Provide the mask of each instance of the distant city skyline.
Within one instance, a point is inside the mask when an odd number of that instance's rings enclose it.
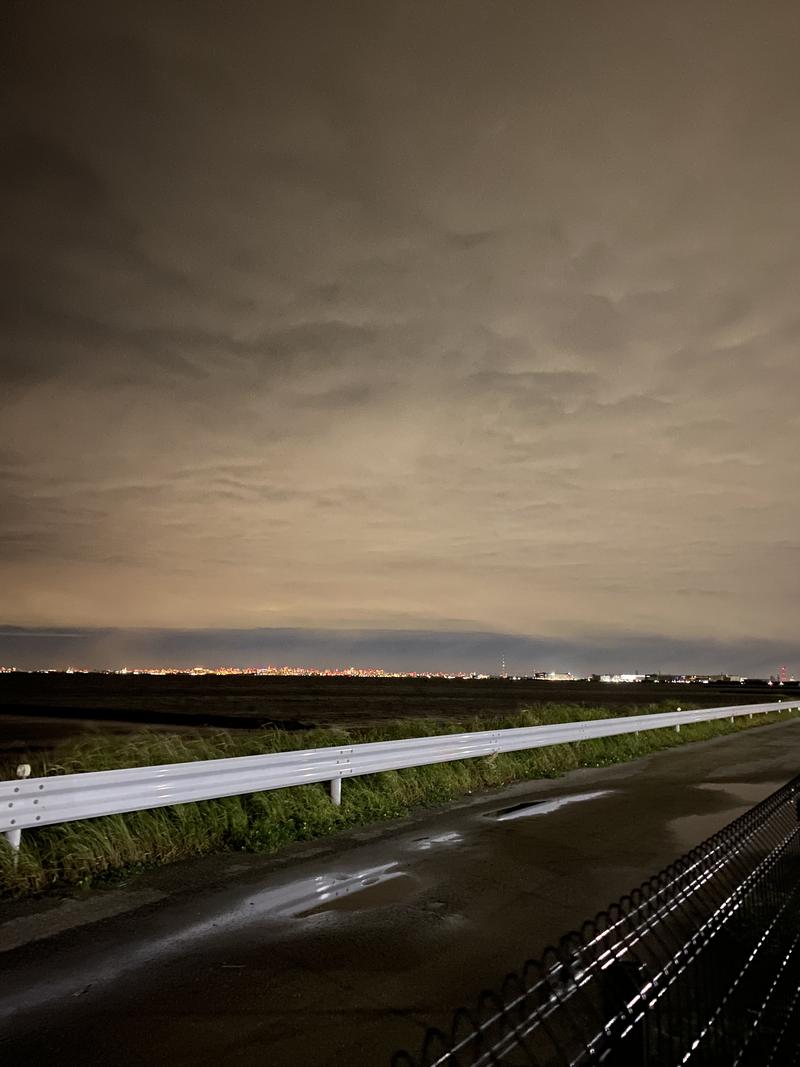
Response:
[[[114,669],[80,667],[54,668],[20,668],[0,664],[0,674],[34,674],[166,677],[172,676],[211,677],[266,677],[375,679],[466,680],[473,681],[492,680],[553,682],[554,684],[587,681],[609,684],[632,684],[653,682],[698,684],[743,683],[757,679],[743,675],[682,672],[634,674],[630,673],[606,673],[581,676],[555,671],[537,672],[533,674],[510,673],[502,669],[500,673],[469,671],[389,671],[375,667],[366,668],[358,667],[318,668],[287,664],[261,667],[215,667],[199,665],[190,668],[129,666]],[[768,684],[779,687],[796,684],[797,679],[781,668],[777,674],[764,679]]]
[[[5,627],[0,629],[0,663],[24,669],[75,668],[116,670],[125,665],[155,668],[175,667],[185,670],[195,666],[249,668],[274,664],[309,664],[320,670],[379,669],[386,672],[515,674],[530,675],[551,671],[585,677],[595,674],[683,674],[776,677],[783,666],[789,674],[796,673],[800,652],[793,643],[668,641],[655,635],[631,634],[618,644],[599,634],[582,640],[536,638],[523,635],[468,631],[369,630],[329,631],[295,629],[221,630],[79,629]]]

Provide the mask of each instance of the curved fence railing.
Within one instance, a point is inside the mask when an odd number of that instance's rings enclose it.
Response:
[[[800,700],[706,709],[624,716],[531,727],[470,732],[393,741],[336,746],[249,756],[13,780],[0,782],[0,829],[14,850],[19,848],[21,830],[61,823],[318,782],[329,782],[333,803],[340,803],[342,779],[356,776],[657,729],[678,729],[687,724],[800,709]]]
[[[484,991],[473,1009],[457,1010],[448,1030],[430,1029],[418,1056],[399,1051],[392,1059],[393,1067],[579,1067],[602,1064],[608,1067],[783,1067],[800,1061],[800,776],[612,906],[508,977],[498,991]]]

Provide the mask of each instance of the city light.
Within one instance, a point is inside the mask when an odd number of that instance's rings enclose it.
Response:
[[[25,669],[0,664],[0,674],[26,673],[41,674],[140,676],[166,677],[171,676],[196,677],[303,677],[379,679],[499,680],[512,682],[525,681],[560,683],[641,684],[721,685],[759,680],[774,686],[797,684],[795,674],[789,674],[784,666],[778,674],[756,680],[739,674],[660,673],[605,673],[580,676],[570,672],[548,671],[494,675],[477,671],[391,671],[376,667],[317,667],[269,664],[265,666],[213,666],[197,665],[190,667],[138,667],[98,668],[80,667]]]

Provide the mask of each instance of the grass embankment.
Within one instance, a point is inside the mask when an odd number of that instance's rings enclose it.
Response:
[[[343,784],[341,808],[333,806],[324,783],[58,825],[24,832],[16,869],[10,849],[0,835],[0,895],[23,896],[62,886],[86,885],[130,868],[153,866],[193,856],[222,851],[271,852],[288,843],[320,837],[350,826],[402,816],[415,807],[441,803],[485,787],[496,787],[522,780],[555,777],[576,768],[605,766],[662,750],[788,718],[789,712],[683,726],[681,732],[665,729],[347,779]],[[420,720],[361,730],[323,729],[290,733],[273,729],[244,734],[221,732],[196,738],[148,733],[121,738],[103,738],[62,747],[32,760],[34,776],[207,759],[476,730],[538,725],[675,709],[664,705],[614,710],[551,704],[497,719],[482,718],[459,724]],[[14,767],[0,766],[0,780],[14,777]]]

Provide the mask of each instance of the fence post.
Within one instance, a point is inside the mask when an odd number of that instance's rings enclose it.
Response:
[[[605,1032],[611,1039],[611,1057],[605,1061],[614,1067],[647,1067],[649,1060],[646,1037],[647,1032],[646,1003],[642,991],[647,981],[646,969],[634,955],[618,957],[597,976],[601,993],[603,1014],[612,1024]],[[642,1015],[636,1022],[629,1004],[638,1000],[637,1007]]]
[[[340,777],[331,780],[329,784],[330,786],[330,794],[332,802],[336,806],[341,806],[341,797],[342,781]]]

